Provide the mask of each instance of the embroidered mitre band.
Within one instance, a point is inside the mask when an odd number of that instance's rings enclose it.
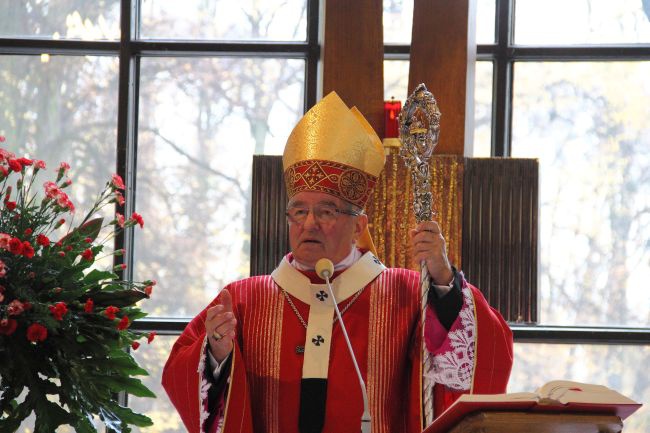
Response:
[[[369,197],[384,165],[385,157],[381,141],[363,115],[354,107],[350,110],[335,92],[331,92],[305,114],[293,130],[287,141],[283,156],[284,177],[289,198],[302,191],[324,192],[363,208]]]

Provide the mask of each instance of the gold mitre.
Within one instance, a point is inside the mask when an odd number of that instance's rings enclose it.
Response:
[[[302,191],[311,191],[328,193],[358,206],[364,207],[383,168],[385,160],[383,147],[381,141],[365,118],[355,107],[350,110],[335,92],[331,92],[305,114],[293,130],[287,141],[283,156],[284,177],[289,198]]]

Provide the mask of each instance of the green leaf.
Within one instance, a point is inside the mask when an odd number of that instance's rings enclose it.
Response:
[[[34,409],[36,416],[35,432],[46,432],[50,433],[55,431],[58,426],[69,423],[73,418],[70,414],[58,405],[40,396],[35,399],[36,403]],[[34,394],[31,391],[30,394]]]
[[[16,432],[23,420],[29,416],[32,411],[32,407],[29,401],[26,400],[17,406],[13,400],[12,408],[4,411],[9,415],[6,419],[3,417],[0,423],[0,433],[11,433]],[[0,416],[4,415],[0,412]]]
[[[92,422],[86,417],[80,416],[74,425],[75,429],[77,433],[97,433],[96,429]]]
[[[103,217],[99,217],[88,221],[78,228],[72,231],[65,236],[60,240],[63,243],[75,236],[79,236],[81,238],[91,238],[93,242],[97,237],[101,229],[103,222]]]
[[[108,271],[102,271],[95,269],[90,272],[84,277],[83,281],[86,286],[95,284],[101,281],[108,280],[113,280],[119,277],[115,273]]]
[[[96,376],[96,381],[105,385],[110,389],[114,391],[125,391],[128,393],[138,397],[147,397],[156,398],[156,395],[151,391],[138,379],[128,377],[114,376]]]
[[[129,310],[124,312],[129,318],[132,322],[133,321],[146,317],[148,314],[138,309],[127,309]]]
[[[130,354],[124,351],[120,350],[114,350],[109,353],[109,361],[106,363],[122,373],[129,376],[135,375],[148,376],[148,372],[144,369],[140,367]]]
[[[113,292],[101,291],[88,292],[88,296],[92,298],[96,306],[98,305],[103,306],[113,305],[121,308],[123,307],[130,306],[147,297],[145,293],[136,289],[127,289]]]
[[[148,417],[144,415],[133,412],[132,410],[126,407],[116,405],[116,406],[112,408],[117,415],[125,422],[139,427],[145,427],[152,426],[153,424],[152,420]]]
[[[122,424],[118,416],[113,412],[102,407],[99,410],[100,419],[105,423],[107,427],[117,432],[122,431]]]

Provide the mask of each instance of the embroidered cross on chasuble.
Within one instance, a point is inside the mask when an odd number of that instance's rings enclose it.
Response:
[[[309,313],[306,325],[306,337],[304,345],[304,353],[300,394],[299,428],[301,433],[321,433],[324,424],[327,393],[327,381],[330,363],[332,333],[336,316],[333,300],[328,294],[326,284],[313,284],[308,277],[296,271],[285,258],[271,276],[276,283],[286,292],[309,306]],[[366,253],[361,259],[332,281],[332,289],[336,300],[343,305],[351,299],[380,274],[386,268],[370,253]],[[304,326],[304,320],[296,308],[294,311]],[[350,386],[355,387],[355,377],[350,377]],[[292,302],[288,296],[288,302]]]

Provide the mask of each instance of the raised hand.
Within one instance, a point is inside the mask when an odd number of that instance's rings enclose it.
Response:
[[[235,337],[235,330],[237,322],[233,312],[231,295],[227,289],[223,289],[220,295],[220,305],[216,305],[208,309],[205,323],[206,335],[208,335],[208,340],[211,352],[216,361],[221,362],[230,354],[233,348],[233,341]]]
[[[441,285],[448,285],[453,278],[453,272],[446,253],[446,243],[443,237],[438,223],[433,221],[424,221],[418,224],[416,228],[411,230],[411,247],[414,259],[418,264],[425,261],[428,272],[434,284]]]

